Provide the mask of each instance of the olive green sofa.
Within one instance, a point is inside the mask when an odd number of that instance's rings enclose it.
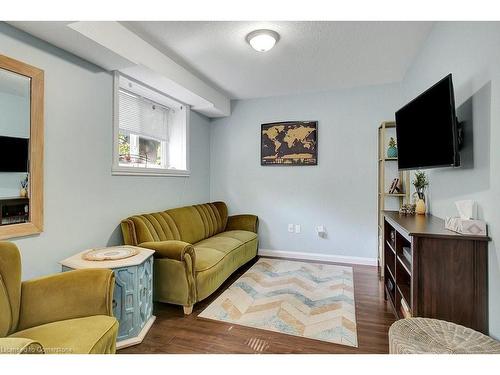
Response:
[[[194,303],[204,299],[213,293],[232,273],[257,255],[258,239],[257,235],[258,219],[256,215],[242,215],[228,216],[227,206],[223,201],[182,207],[154,213],[133,216],[121,221],[121,227],[125,244],[137,246],[155,250],[154,270],[153,274],[154,284],[154,300],[162,302],[183,305],[185,314],[191,314]]]
[[[114,272],[103,269],[91,269],[71,271],[21,282],[21,263],[18,248],[11,242],[0,242],[0,354],[102,354],[115,353],[118,328],[118,322],[112,313],[112,300],[114,285]]]

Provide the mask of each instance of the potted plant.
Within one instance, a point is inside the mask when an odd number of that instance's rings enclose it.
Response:
[[[394,138],[392,137],[391,136],[388,144],[387,157],[390,158],[396,158],[398,155],[398,151],[396,147],[396,142]]]
[[[28,185],[28,175],[26,175],[26,176],[20,183],[21,187],[20,192],[20,196],[24,198],[27,197],[28,191],[27,193]]]
[[[417,197],[416,207],[415,212],[418,214],[424,214],[426,213],[425,190],[429,183],[425,172],[421,171],[416,171],[412,183],[414,185]]]

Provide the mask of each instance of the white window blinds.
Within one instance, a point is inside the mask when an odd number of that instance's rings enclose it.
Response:
[[[168,141],[168,113],[169,109],[163,106],[124,90],[120,88],[119,93],[119,127],[121,133],[141,135],[158,140],[164,141]]]

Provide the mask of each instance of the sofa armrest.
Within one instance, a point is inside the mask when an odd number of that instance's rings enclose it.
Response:
[[[187,295],[186,306],[192,306],[197,301],[196,280],[196,273],[195,269],[196,255],[195,251],[192,245],[186,242],[174,240],[166,240],[168,241],[144,242],[137,246],[154,250],[155,263],[174,263],[181,264],[184,270],[187,286]],[[156,278],[155,282],[163,277],[168,278],[168,275],[163,274],[162,276]]]
[[[186,242],[174,240],[169,240],[165,241],[144,242],[138,245],[140,247],[147,248],[155,251],[154,256],[156,258],[166,258],[180,261],[184,261],[186,255],[189,255],[194,263],[195,259],[195,253],[194,249],[192,245]]]
[[[226,227],[226,231],[231,230],[244,230],[253,232],[257,234],[258,226],[258,218],[256,215],[246,214],[239,215],[228,216],[228,222]]]
[[[18,330],[21,330],[52,322],[96,315],[104,315],[113,316],[112,307],[114,284],[114,272],[107,269],[81,269],[43,277],[23,282],[21,288],[21,306]]]
[[[44,354],[43,346],[38,342],[30,339],[24,338],[16,338],[7,337],[3,338],[0,338],[0,354]]]

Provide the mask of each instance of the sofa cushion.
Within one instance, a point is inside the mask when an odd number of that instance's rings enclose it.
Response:
[[[195,270],[198,272],[203,271],[214,266],[228,254],[236,250],[247,243],[256,240],[257,234],[248,231],[238,230],[231,231],[226,231],[209,238],[201,241],[193,245],[196,255],[196,259]]]
[[[193,245],[195,249],[202,249],[206,248],[213,249],[217,250],[225,254],[232,251],[242,244],[242,242],[236,239],[227,237],[219,237],[215,236],[199,242]]]
[[[228,219],[227,208],[224,202],[208,203],[171,209],[161,212],[133,216],[122,221],[121,226],[125,244],[132,245],[137,245],[144,242],[175,240],[179,240],[190,243],[194,243],[210,237],[224,230],[227,224]]]
[[[200,272],[210,268],[221,261],[224,257],[224,253],[216,249],[204,247],[194,247],[196,255],[195,268],[195,272]]]
[[[30,339],[38,342],[43,346],[45,354],[76,354],[99,353],[114,353],[116,349],[116,338],[118,330],[118,321],[113,317],[101,315],[65,320],[46,324],[14,333],[9,337],[17,337]]]
[[[256,238],[257,238],[257,234],[253,232],[242,230],[230,230],[232,231],[228,231],[222,232],[214,236],[213,238],[220,238],[218,237],[226,238],[230,238],[238,240],[244,243],[248,242]]]
[[[202,256],[206,251],[211,250],[220,254],[221,260],[213,264],[212,266],[196,272],[196,282],[197,300],[200,301],[207,297],[223,284],[230,275],[240,267],[255,257],[258,239],[256,238],[244,243],[241,241],[240,245],[233,250],[226,253],[214,249],[204,248],[198,248],[196,262],[198,262],[198,253]]]

